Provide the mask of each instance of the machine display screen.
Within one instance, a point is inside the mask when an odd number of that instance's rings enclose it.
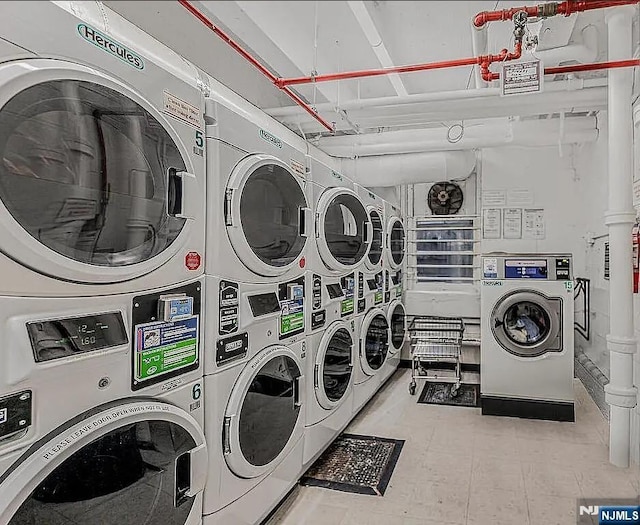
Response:
[[[258,317],[264,315],[281,311],[280,310],[280,304],[277,296],[274,292],[270,293],[249,296],[248,300],[254,317]]]
[[[128,344],[128,339],[121,312],[106,313],[52,320],[28,322],[26,325],[36,362],[42,362],[107,348]]]
[[[535,260],[509,260],[505,261],[505,279],[547,279],[548,277],[547,261],[543,259],[539,259]]]
[[[375,279],[368,279],[367,282],[368,287],[370,291],[372,291],[377,290],[378,286],[378,285]]]

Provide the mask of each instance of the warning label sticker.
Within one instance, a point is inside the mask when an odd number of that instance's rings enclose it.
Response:
[[[166,91],[164,91],[164,101],[163,112],[189,125],[199,129],[201,128],[200,113],[200,109],[197,107],[186,102]]]

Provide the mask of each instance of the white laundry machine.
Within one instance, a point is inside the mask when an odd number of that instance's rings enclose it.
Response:
[[[199,356],[202,282],[198,280],[174,290],[161,289],[151,293],[104,296],[96,306],[93,298],[18,298],[0,303],[0,358],[3,364],[0,379],[0,502],[0,523],[15,525],[69,525],[77,523],[116,525],[133,522],[160,525],[195,525],[201,523],[203,491],[206,479],[207,448],[204,433],[202,365]],[[179,305],[179,312],[171,313],[171,307]]]
[[[567,254],[515,254],[494,253],[483,256],[483,278],[481,292],[481,404],[483,414],[512,416],[567,421],[574,421],[574,313],[572,256]]]
[[[406,248],[406,233],[404,223],[400,209],[387,201],[384,201],[384,212],[386,227],[386,234],[385,238],[383,263],[385,268],[384,278],[385,290],[384,302],[387,304],[395,298],[400,298],[402,295],[402,288],[403,264],[405,260]]]
[[[385,308],[390,334],[389,344],[387,357],[383,365],[382,378],[383,383],[396,371],[400,363],[401,351],[405,341],[407,332],[406,323],[406,311],[400,297],[392,300]]]
[[[259,115],[259,110],[242,99],[236,100],[226,95],[212,92],[206,103],[207,172],[208,176],[206,273],[245,283],[262,283],[290,280],[303,275],[306,263],[307,239],[312,230],[312,212],[307,198],[306,167],[305,162],[306,142],[276,121]]]
[[[131,24],[97,3],[4,2],[0,7],[0,16],[12,24],[5,24],[0,35],[0,201],[0,296],[94,296],[151,289],[191,280],[204,272],[205,163],[203,148],[203,94],[198,85],[198,70]]]
[[[312,185],[311,198],[313,204],[314,226],[314,241],[309,248],[307,266],[310,274],[307,280],[307,296],[311,298],[310,322],[308,328],[308,334],[323,328],[336,320],[349,318],[364,307],[364,300],[359,304],[356,293],[357,270],[367,256],[372,236],[372,229],[367,212],[361,200],[355,191],[354,183],[346,177],[313,157],[307,157]]]
[[[206,282],[208,288],[207,307],[211,309],[236,308],[239,313],[236,333],[222,337],[217,335],[214,322],[206,326],[208,358],[205,369],[205,430],[210,456],[208,480],[204,495],[204,524],[241,525],[259,523],[290,490],[302,474],[305,419],[305,403],[306,337],[303,325],[295,320],[304,315],[302,284],[238,284],[207,275]]]
[[[383,383],[383,374],[389,350],[391,336],[388,318],[386,312],[381,308],[375,307],[368,310],[366,314],[355,318],[355,331],[359,335],[358,348],[358,354],[354,368],[354,392],[353,415],[357,414],[378,390]]]
[[[203,128],[203,94],[197,86],[197,70],[144,33],[99,4],[4,2],[0,14],[6,21],[0,40],[0,203],[0,335],[2,339],[0,393],[0,523],[23,524],[120,523],[128,519],[160,524],[190,525],[200,523],[207,454],[203,433],[202,378],[200,331],[204,236],[204,157],[192,151]],[[154,62],[160,56],[166,69]]]
[[[306,368],[307,386],[307,396],[303,462],[305,471],[349,423],[353,416],[353,383],[355,350],[358,344],[355,332],[355,320],[335,320],[325,329],[314,333],[308,337],[307,346],[308,351]]]
[[[357,273],[357,293],[358,301],[356,313],[362,315],[374,306],[382,305],[384,300],[384,240],[386,233],[384,219],[384,201],[368,189],[356,184],[354,189],[364,204],[368,214],[372,229],[371,245],[367,254],[360,266]]]

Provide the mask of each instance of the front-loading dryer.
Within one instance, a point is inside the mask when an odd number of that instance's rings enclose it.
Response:
[[[309,247],[307,267],[311,276],[307,281],[307,294],[311,301],[309,332],[322,329],[335,320],[350,318],[364,308],[364,301],[357,298],[357,272],[367,255],[371,244],[372,230],[367,211],[356,191],[354,183],[342,174],[316,158],[310,156],[306,158],[310,169],[311,189],[310,195],[313,205],[314,227],[314,242]]]
[[[340,320],[332,322],[324,331],[317,331],[308,337],[306,373],[307,381],[307,397],[303,461],[305,469],[313,463],[317,458],[348,424],[353,416],[353,393],[355,348],[357,348],[357,336],[355,332],[355,321],[352,319],[347,321]]]
[[[308,202],[305,158],[306,144],[301,138],[242,99],[214,86],[206,103],[206,138],[208,177],[207,212],[207,240],[206,273],[245,283],[261,283],[290,280],[304,274],[308,240],[313,226],[310,206]]]
[[[359,337],[356,361],[354,368],[354,392],[353,415],[357,414],[379,389],[383,381],[383,374],[388,356],[391,336],[388,318],[386,313],[383,309],[375,307],[370,309],[364,316],[356,316],[355,321],[355,330]]]
[[[383,366],[382,379],[383,383],[392,376],[399,366],[401,358],[401,352],[405,342],[407,333],[406,320],[406,310],[400,298],[393,299],[385,309],[389,326],[390,334],[389,344],[387,357]]]
[[[124,19],[97,3],[44,3],[4,2],[0,7],[1,18],[12,21],[4,26],[0,35],[0,262],[0,296],[94,296],[151,289],[191,280],[204,272],[205,164],[203,149],[196,146],[204,137],[204,98],[198,82],[199,71]]]
[[[490,253],[483,256],[483,278],[481,292],[481,405],[483,414],[502,415],[570,421],[574,420],[574,393],[573,389],[574,361],[573,277],[572,256],[567,254],[516,254]]]
[[[215,321],[206,325],[207,354],[204,385],[206,411],[205,432],[210,453],[209,474],[204,496],[204,524],[247,525],[259,523],[291,489],[302,474],[306,400],[305,381],[307,343],[303,324],[304,312],[303,284],[294,281],[289,283],[240,284],[207,275],[207,307],[211,310],[235,309],[237,313],[234,332],[223,335],[216,333]]]
[[[146,523],[156,525],[198,525],[201,521],[203,492],[207,474],[207,448],[205,440],[200,325],[202,310],[202,281],[197,280],[176,288],[106,296],[96,305],[93,298],[18,298],[0,303],[0,359],[3,364],[0,385],[0,523],[14,525],[46,525]],[[171,307],[180,309],[172,315]]]
[[[357,292],[358,303],[356,309],[356,315],[362,315],[374,306],[381,306],[384,301],[384,256],[384,241],[386,234],[384,214],[385,201],[368,189],[356,184],[355,190],[365,206],[371,226],[372,232],[370,248],[356,272]]]

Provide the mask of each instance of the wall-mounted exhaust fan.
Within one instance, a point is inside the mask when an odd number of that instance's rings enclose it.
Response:
[[[462,190],[458,184],[450,181],[442,181],[434,184],[430,189],[428,195],[428,205],[434,215],[452,215],[457,213],[461,208],[464,199]]]

